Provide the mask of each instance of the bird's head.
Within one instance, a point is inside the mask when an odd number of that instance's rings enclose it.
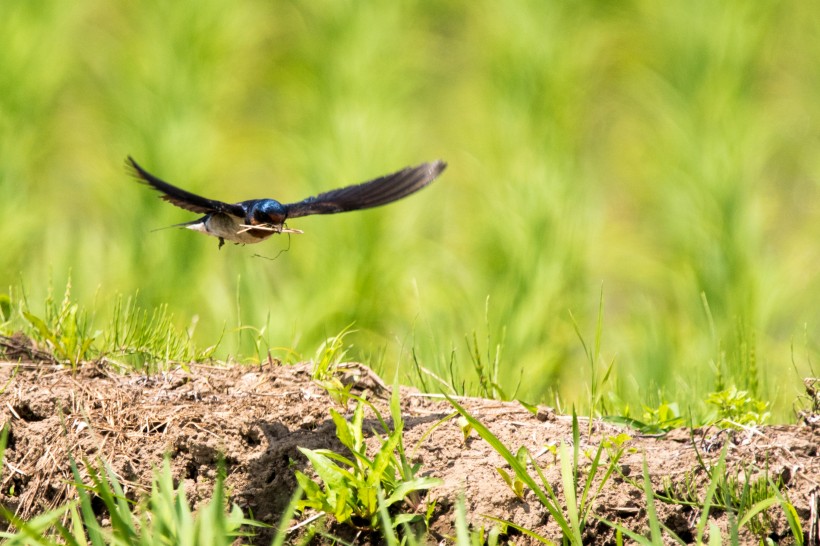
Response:
[[[246,220],[249,225],[267,225],[281,227],[284,223],[287,217],[287,209],[278,201],[270,199],[263,199],[255,203],[248,211],[248,216]]]

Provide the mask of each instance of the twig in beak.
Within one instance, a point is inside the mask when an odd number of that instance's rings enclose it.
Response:
[[[271,232],[278,233],[289,233],[301,234],[305,233],[301,230],[288,228],[283,226],[275,226],[268,224],[251,225],[239,224],[243,229],[237,231],[237,235],[243,233],[253,230],[258,230]]]

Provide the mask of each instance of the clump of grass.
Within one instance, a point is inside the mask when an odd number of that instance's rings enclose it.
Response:
[[[352,325],[348,325],[336,335],[329,338],[319,345],[314,356],[312,376],[315,381],[327,381],[332,379],[337,376],[338,368],[339,364],[343,361],[348,352],[349,348],[345,343],[345,338],[356,331],[352,329]]]
[[[55,360],[75,368],[83,362],[104,359],[122,371],[155,371],[170,363],[200,362],[212,358],[222,339],[205,348],[199,348],[193,341],[196,319],[187,330],[177,327],[167,305],[161,305],[149,311],[137,303],[137,295],[130,297],[117,296],[107,313],[111,318],[98,329],[95,310],[89,311],[72,298],[71,283],[69,279],[62,298],[58,300],[50,287],[41,312],[34,311],[23,291],[18,297],[11,289],[0,305],[3,321],[0,325],[0,334],[9,335],[21,331],[34,342],[38,349],[51,355]]]
[[[484,398],[507,400],[516,395],[517,389],[509,396],[500,384],[501,357],[503,349],[506,329],[502,328],[500,340],[493,347],[492,336],[492,331],[490,323],[490,300],[489,295],[485,301],[485,319],[486,339],[485,344],[486,356],[482,358],[482,354],[477,333],[473,330],[472,343],[469,337],[466,338],[467,347],[476,377],[478,378],[479,394]]]
[[[337,522],[374,530],[388,531],[381,526],[389,520],[389,529],[424,520],[423,516],[415,512],[421,501],[421,492],[441,484],[439,479],[418,476],[420,464],[409,464],[402,441],[404,424],[399,405],[398,388],[394,388],[391,403],[392,431],[373,405],[363,398],[352,395],[358,402],[350,422],[334,409],[329,411],[336,426],[336,435],[349,452],[349,456],[324,449],[314,450],[298,448],[307,458],[318,478],[317,482],[301,471],[296,472],[297,481],[304,492],[304,498],[298,502],[299,510],[311,509],[334,517]],[[378,435],[381,443],[372,457],[368,455],[365,442],[364,410],[367,405],[374,412],[385,436]],[[397,507],[406,503],[409,507],[408,512],[397,513]],[[390,517],[383,516],[389,509]]]
[[[91,538],[92,544],[130,544],[139,545],[160,544],[198,545],[202,544],[228,546],[243,537],[251,536],[243,527],[259,527],[265,525],[245,517],[241,509],[234,504],[228,513],[225,509],[225,467],[219,469],[211,498],[194,512],[186,497],[183,483],[175,489],[169,463],[166,458],[161,469],[155,473],[149,494],[144,501],[136,505],[128,501],[114,471],[105,464],[99,471],[86,464],[91,482],[88,486],[83,485],[77,466],[72,461],[72,471],[77,482],[80,509],[83,525]],[[100,498],[110,518],[110,530],[97,525],[97,516],[92,506],[92,498]]]
[[[469,381],[467,373],[460,370],[460,366],[465,366],[458,358],[458,353],[455,347],[451,348],[446,357],[442,360],[447,371],[446,379],[422,364],[415,345],[411,351],[415,374],[421,389],[427,392],[444,391],[457,395],[467,395],[471,392],[488,399],[510,400],[516,397],[523,374],[519,378],[519,383],[510,394],[502,384],[502,366],[501,357],[503,352],[506,329],[501,327],[500,340],[494,341],[490,321],[490,300],[488,296],[485,301],[484,317],[485,327],[485,340],[483,349],[476,329],[469,335],[465,335],[466,350],[476,383]],[[429,379],[435,381],[430,384]]]
[[[711,468],[709,482],[702,500],[694,504],[700,511],[695,528],[694,544],[704,544],[708,524],[708,545],[721,546],[725,541],[734,546],[740,546],[740,530],[746,527],[763,543],[771,543],[766,535],[767,527],[760,521],[766,521],[768,509],[778,504],[786,516],[795,544],[803,544],[803,534],[800,521],[793,506],[770,479],[767,484],[751,486],[748,480],[742,485],[742,505],[731,507],[719,503],[730,497],[739,498],[735,493],[738,489],[739,482],[726,479],[726,457],[728,449],[728,443],[722,451],[717,463]],[[648,538],[621,525],[602,518],[600,520],[614,529],[618,534],[617,544],[622,544],[621,538],[624,534],[642,546],[661,546],[665,544],[664,535],[680,545],[688,544],[659,519],[656,508],[656,500],[669,501],[655,493],[648,471],[646,459],[644,459],[642,484],[632,483],[642,489],[646,501],[648,522],[650,531]],[[728,511],[728,537],[724,535],[714,521],[709,521],[710,515],[714,509]],[[750,494],[752,488],[756,494]]]
[[[69,279],[62,300],[58,302],[54,296],[51,285],[44,303],[44,312],[41,317],[32,312],[25,295],[21,299],[17,311],[27,324],[27,333],[57,359],[76,367],[80,362],[91,359],[95,353],[93,345],[100,332],[93,331],[87,311],[81,308],[71,297],[71,283]]]
[[[341,381],[339,367],[347,354],[349,348],[345,343],[345,338],[354,332],[350,324],[338,334],[327,339],[317,348],[313,361],[312,376],[315,381],[326,390],[330,397],[341,406],[346,407],[351,395],[352,383],[345,384]]]
[[[101,352],[108,360],[117,359],[125,362],[124,369],[132,368],[143,371],[154,371],[157,362],[200,362],[212,358],[222,340],[222,336],[209,347],[199,348],[192,342],[196,324],[196,316],[188,329],[181,331],[173,325],[173,318],[165,304],[155,307],[151,312],[137,305],[137,296],[125,298],[118,296],[115,301],[112,317],[103,335]]]
[[[573,440],[571,449],[565,442],[561,442],[558,451],[562,484],[563,502],[545,476],[536,459],[523,447],[515,454],[496,437],[486,426],[471,415],[455,401],[448,397],[449,401],[474,430],[498,452],[512,468],[513,477],[504,471],[500,473],[518,496],[522,496],[524,485],[532,492],[538,501],[551,515],[562,531],[562,540],[576,546],[583,545],[583,534],[595,500],[616,470],[624,449],[622,439],[602,442],[590,457],[590,466],[584,479],[580,466],[580,431],[577,417],[573,412]],[[517,529],[533,539],[546,544],[554,544],[551,540],[507,520],[493,516],[486,516],[491,519]],[[596,479],[600,480],[596,488],[592,486]]]
[[[751,512],[762,503],[774,504],[777,494],[783,489],[782,480],[772,480],[766,468],[760,470],[749,464],[743,465],[730,472],[724,461],[719,460],[717,464],[705,469],[711,483],[715,484],[711,505],[714,510],[728,512],[733,519],[745,522],[751,533],[762,539],[771,529],[771,516],[764,510]],[[706,499],[701,496],[695,471],[686,474],[682,481],[674,483],[666,477],[662,481],[662,493],[656,493],[656,498],[667,504],[682,505],[701,508],[706,504]]]
[[[604,416],[609,414],[611,410],[606,403],[604,388],[609,387],[608,383],[614,367],[614,359],[607,365],[601,366],[601,346],[603,331],[604,299],[603,287],[601,287],[593,347],[588,346],[581,331],[580,327],[570,311],[570,318],[575,332],[582,346],[589,369],[589,414]]]
[[[220,467],[210,500],[202,504],[195,512],[186,497],[183,484],[175,488],[168,460],[156,471],[148,495],[138,503],[128,499],[117,475],[104,461],[97,467],[86,461],[88,480],[83,480],[77,465],[72,458],[70,464],[78,499],[26,521],[21,520],[5,507],[0,505],[0,515],[11,525],[9,529],[0,533],[6,546],[36,544],[46,546],[65,544],[77,546],[151,546],[159,544],[186,546],[226,546],[245,542],[241,539],[252,536],[247,529],[266,525],[246,517],[238,506],[234,505],[226,511],[224,467]],[[7,426],[0,437],[0,470],[2,466],[8,434]],[[285,534],[281,525],[277,537]]]

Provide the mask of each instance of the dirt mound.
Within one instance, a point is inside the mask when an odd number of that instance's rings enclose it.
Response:
[[[304,469],[306,462],[297,447],[342,449],[327,410],[333,403],[322,388],[312,381],[308,365],[221,368],[201,365],[153,376],[118,376],[101,367],[86,365],[77,374],[53,365],[0,363],[0,410],[11,431],[0,488],[0,502],[25,518],[64,502],[73,495],[68,456],[71,452],[85,473],[85,462],[107,461],[118,474],[129,495],[136,497],[149,486],[153,471],[169,453],[175,478],[184,484],[190,500],[200,502],[212,492],[220,453],[224,454],[230,498],[259,520],[275,523],[295,488],[294,468]],[[594,451],[601,442],[625,432],[631,436],[619,466],[623,474],[639,481],[645,456],[656,492],[675,490],[681,496],[703,490],[708,477],[698,461],[698,453],[707,463],[716,461],[722,446],[729,441],[727,461],[736,474],[766,471],[773,480],[780,480],[808,532],[813,505],[816,515],[820,482],[820,436],[815,426],[775,426],[740,432],[711,429],[674,431],[662,438],[648,437],[615,426],[582,420],[581,449]],[[452,535],[453,505],[463,491],[470,520],[477,526],[492,526],[483,514],[503,518],[548,537],[559,538],[557,525],[530,492],[518,499],[496,471],[509,466],[488,444],[473,434],[467,441],[455,418],[432,428],[454,410],[446,401],[422,395],[413,389],[401,389],[406,446],[420,445],[413,455],[424,474],[442,478],[445,484],[428,493],[438,501],[431,528],[438,536]],[[560,491],[560,467],[548,447],[571,439],[571,419],[543,411],[536,417],[519,404],[462,398],[459,402],[499,437],[514,453],[521,445],[538,454],[548,480]],[[594,503],[594,513],[640,532],[646,531],[645,494],[616,473]],[[685,538],[691,537],[699,512],[697,506],[657,503],[661,521]],[[590,544],[608,544],[614,541],[613,531],[592,519],[584,539]],[[775,541],[789,533],[779,509],[773,509],[767,532]],[[389,413],[386,400],[371,392],[370,397],[386,417]],[[714,517],[725,528],[725,516],[716,511]],[[368,379],[364,370],[353,377]],[[516,543],[528,542],[520,535]]]

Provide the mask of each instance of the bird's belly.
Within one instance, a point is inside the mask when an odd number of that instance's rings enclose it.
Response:
[[[215,237],[219,237],[232,242],[243,244],[247,244],[258,243],[269,237],[273,233],[268,231],[254,230],[247,230],[243,226],[244,220],[225,214],[212,214],[204,220],[187,226],[190,229],[204,233]]]

